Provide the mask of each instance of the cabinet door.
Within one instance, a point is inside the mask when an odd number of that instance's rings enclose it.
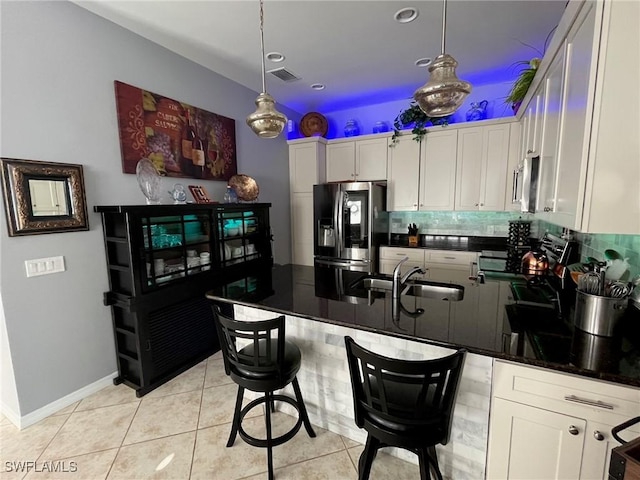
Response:
[[[355,142],[355,176],[357,181],[365,181],[386,180],[387,176],[388,141],[386,137],[380,138],[366,140],[360,140]]]
[[[483,156],[483,127],[476,127],[472,128],[461,129],[458,134],[457,163],[456,191],[455,210],[479,210],[479,205]]]
[[[324,183],[324,172],[321,177],[318,173],[320,168],[324,169],[324,158],[324,145],[317,143],[303,143],[305,144],[289,145],[289,154],[290,186],[292,193],[313,192],[313,184]]]
[[[313,248],[314,244],[313,233],[313,193],[304,193],[302,194],[293,194],[291,208],[292,230],[292,262],[295,264],[313,266]]]
[[[456,175],[457,131],[452,131],[430,132],[424,137],[422,144],[422,154],[420,174],[419,210],[454,210]]]
[[[542,89],[542,85],[541,83],[538,89],[531,99],[525,114],[526,119],[525,123],[526,129],[526,146],[525,155],[531,153],[539,153],[540,149],[541,131],[541,114],[543,90]]]
[[[387,211],[409,211],[418,209],[419,168],[420,164],[420,143],[413,140],[412,135],[406,135],[399,138],[398,142],[389,149],[387,187]]]
[[[492,480],[507,480],[511,479],[526,480],[554,479],[561,480],[579,479],[586,422],[581,419],[498,398],[492,400],[487,471],[487,479]],[[570,431],[577,432],[574,436]]]
[[[585,433],[585,443],[580,480],[606,480],[610,477],[608,475],[611,451],[614,448],[620,446],[620,443],[615,440],[610,433],[614,425],[608,425],[592,421],[588,421]]]
[[[584,185],[586,173],[586,159],[589,141],[590,120],[587,116],[591,75],[594,28],[596,10],[593,2],[587,2],[584,7],[587,11],[585,16],[578,19],[567,39],[566,62],[560,143],[561,147],[558,158],[556,203],[552,222],[573,229],[580,228],[578,207],[582,208],[582,202],[579,198],[584,197]]]
[[[340,181],[351,181],[355,180],[355,172],[354,168],[355,160],[355,141],[326,145],[326,160],[327,182]]]
[[[481,177],[480,203],[479,210],[500,211],[505,211],[505,195],[507,179],[507,168],[509,153],[509,144],[510,126],[507,124],[502,124],[487,127],[483,127],[483,161]]]
[[[562,91],[564,72],[564,48],[561,48],[549,68],[544,84],[544,113],[542,125],[542,134],[540,172],[539,176],[540,188],[538,209],[547,212],[553,211],[555,204],[557,160],[560,123],[562,102]]]

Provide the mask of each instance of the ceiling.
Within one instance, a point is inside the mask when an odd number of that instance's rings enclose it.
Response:
[[[441,51],[442,19],[442,1],[396,0],[388,1],[266,0],[264,4],[264,40],[266,53],[276,51],[285,55],[285,61],[278,63],[266,61],[266,70],[283,67],[301,79],[288,83],[267,73],[267,90],[280,103],[299,113],[314,111],[325,112],[407,98],[429,78],[427,69],[413,64],[417,59],[425,57],[435,58]],[[76,0],[75,3],[142,36],[257,92],[261,91],[259,19],[259,0],[220,1],[216,0],[127,0]],[[547,35],[558,24],[567,0],[448,0],[447,5],[446,51],[459,61],[458,76],[476,85],[512,80],[517,72],[514,62],[542,55],[534,49],[543,50]],[[394,20],[394,13],[408,6],[418,8],[419,15],[413,22],[401,24]],[[327,87],[319,92],[309,87],[316,82]]]

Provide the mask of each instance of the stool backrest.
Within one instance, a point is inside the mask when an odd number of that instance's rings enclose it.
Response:
[[[214,306],[213,310],[215,322],[223,357],[226,374],[242,372],[249,372],[257,375],[274,373],[279,374],[284,356],[285,334],[285,316],[280,316],[269,320],[251,321],[241,321],[230,318],[222,314],[218,306]]]
[[[372,415],[391,424],[414,426],[437,427],[443,432],[440,443],[446,444],[449,438],[453,411],[466,351],[462,349],[451,355],[437,359],[413,361],[389,358],[370,351],[356,344],[352,338],[347,336],[345,341],[354,399],[355,423],[362,428],[366,419]]]

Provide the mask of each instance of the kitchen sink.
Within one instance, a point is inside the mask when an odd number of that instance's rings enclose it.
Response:
[[[435,282],[414,280],[416,281],[408,281],[402,293],[402,294],[425,298],[454,301],[459,301],[463,299],[464,293],[464,286],[454,284],[450,284]]]
[[[408,295],[417,297],[455,301],[462,300],[464,295],[464,287],[460,285],[445,283],[420,280],[409,280],[403,287],[401,291],[401,295]],[[363,289],[379,292],[392,291],[393,282],[391,276],[381,276],[368,276],[361,279]]]

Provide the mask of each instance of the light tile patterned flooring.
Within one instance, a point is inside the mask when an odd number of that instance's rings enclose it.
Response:
[[[238,437],[231,448],[226,448],[237,387],[225,374],[219,352],[139,400],[132,389],[123,385],[108,387],[21,431],[17,429],[5,418],[0,416],[0,479],[50,480],[59,478],[78,480],[107,479],[112,480],[162,479],[253,480],[266,479],[266,449],[249,446]],[[309,438],[304,428],[290,441],[274,449],[275,480],[336,480],[357,478],[357,461],[364,446],[347,438],[314,426],[317,438]],[[418,466],[386,454],[382,450],[373,463],[371,480],[410,480],[419,478]],[[250,412],[243,425],[248,434],[264,437],[264,420],[260,407]],[[277,411],[274,418],[274,433],[283,432],[296,420]],[[16,472],[18,461],[37,463],[28,471]],[[57,473],[47,472],[54,467],[59,468]]]

